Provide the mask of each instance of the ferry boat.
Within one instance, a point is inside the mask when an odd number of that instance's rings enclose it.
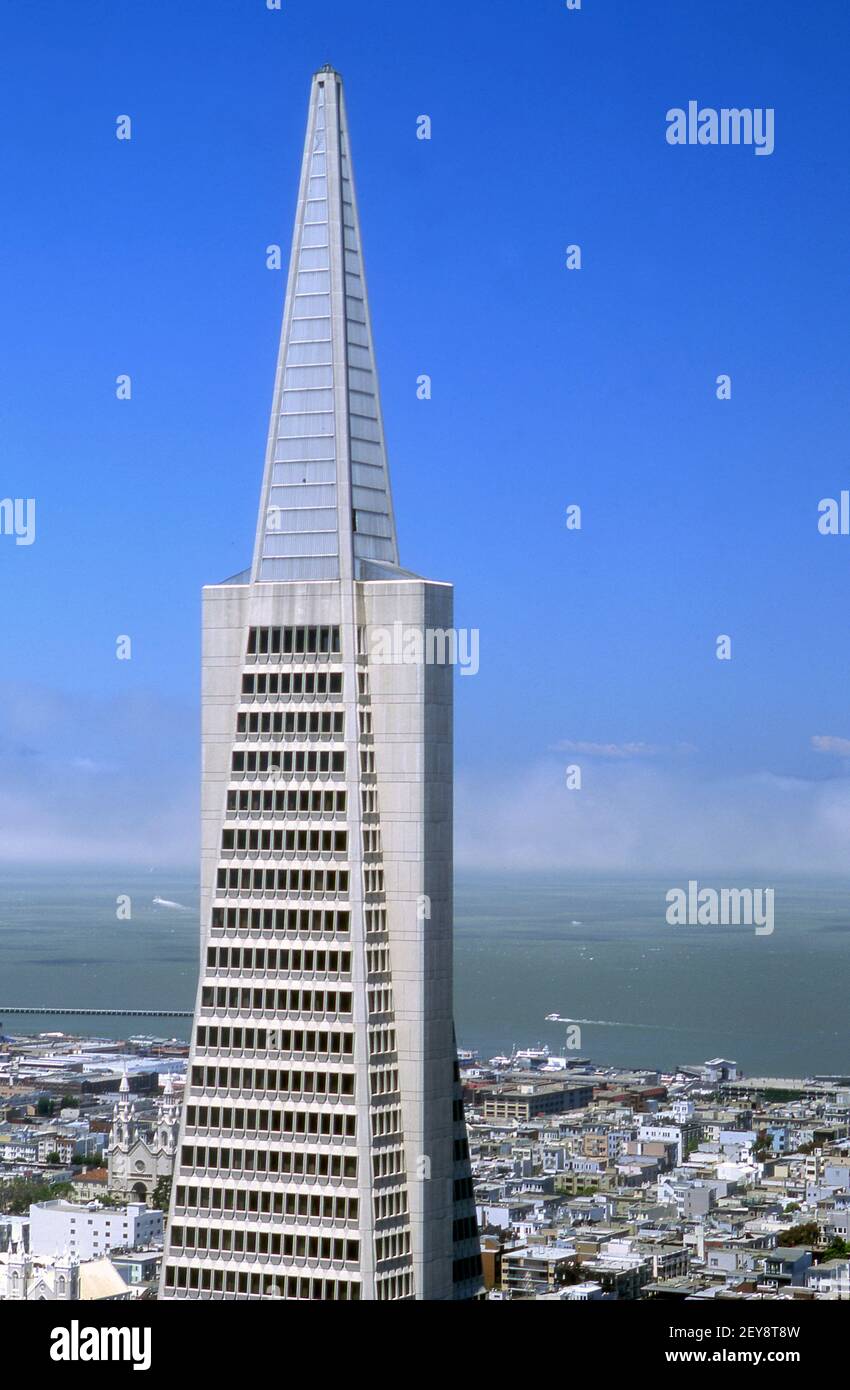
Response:
[[[514,1063],[534,1067],[542,1066],[549,1059],[550,1051],[548,1046],[539,1045],[535,1048],[528,1048],[514,1051]]]

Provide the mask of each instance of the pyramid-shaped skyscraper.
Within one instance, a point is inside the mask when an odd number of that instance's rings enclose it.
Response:
[[[160,1292],[165,1299],[404,1300],[470,1298],[480,1289],[480,1257],[452,1021],[452,589],[403,570],[399,561],[342,83],[327,67],[314,76],[253,563],[243,575],[204,590],[201,968]]]

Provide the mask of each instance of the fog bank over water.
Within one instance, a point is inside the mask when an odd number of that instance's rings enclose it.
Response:
[[[648,752],[631,760],[569,752],[514,777],[459,778],[456,808],[456,862],[461,868],[635,872],[678,870],[696,872],[708,866],[727,872],[753,871],[841,874],[850,865],[850,778],[842,774],[822,780],[761,773],[738,777],[711,777],[686,763],[655,766]],[[565,767],[581,767],[581,790],[567,789]]]
[[[631,872],[699,871],[707,865],[731,873],[754,868],[761,872],[844,873],[850,860],[850,740],[823,733],[810,737],[810,751],[823,776],[789,776],[763,770],[737,775],[715,771],[690,745],[564,740],[538,763],[487,771],[468,768],[457,749],[455,834],[456,862],[459,868]],[[133,864],[146,870],[152,863],[190,870],[197,861],[199,824],[198,711],[193,704],[139,691],[118,698],[64,692],[43,686],[0,683],[0,864]],[[580,768],[581,790],[567,789],[566,768]]]

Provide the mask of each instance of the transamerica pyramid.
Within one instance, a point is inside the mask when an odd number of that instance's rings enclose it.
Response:
[[[341,76],[327,66],[313,80],[253,563],[242,575],[204,590],[201,968],[160,1289],[161,1299],[424,1300],[474,1297],[480,1290],[480,1254],[452,1021],[452,645],[413,642],[422,659],[410,660],[386,634],[446,634],[452,629],[452,586],[423,579],[400,567]]]

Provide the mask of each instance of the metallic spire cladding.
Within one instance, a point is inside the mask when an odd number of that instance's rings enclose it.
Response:
[[[254,559],[254,581],[357,579],[360,560],[397,565],[398,556],[342,82],[338,74],[325,68],[313,80]]]

